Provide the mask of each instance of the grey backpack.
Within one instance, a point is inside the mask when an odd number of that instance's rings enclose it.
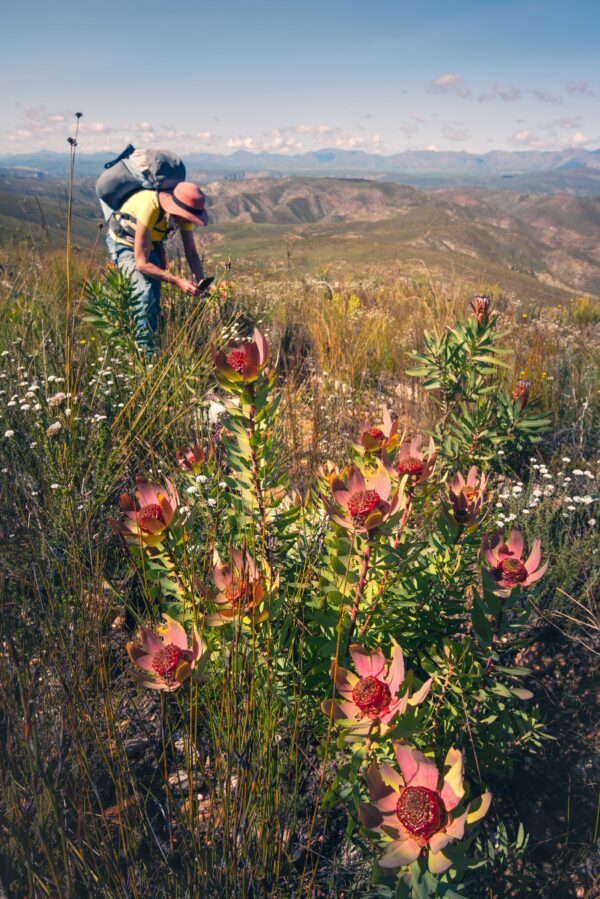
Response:
[[[136,149],[130,144],[117,158],[105,164],[104,170],[96,182],[96,193],[100,201],[104,216],[108,220],[113,212],[121,207],[130,196],[141,189],[156,190],[170,190],[178,183],[185,180],[186,174],[185,166],[179,157],[170,151],[150,149]]]

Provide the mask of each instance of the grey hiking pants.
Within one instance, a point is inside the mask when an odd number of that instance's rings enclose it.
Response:
[[[136,325],[136,344],[150,355],[157,345],[157,334],[160,303],[160,296],[161,282],[143,274],[136,268],[133,248],[117,243],[108,235],[106,240],[110,256],[120,270],[131,278],[132,283],[138,294],[135,301],[134,314]],[[149,258],[150,262],[160,267],[162,263],[161,255],[158,249],[153,246]]]

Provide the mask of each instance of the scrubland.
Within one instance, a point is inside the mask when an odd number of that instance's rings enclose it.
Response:
[[[597,712],[600,429],[600,306],[584,296],[557,307],[504,295],[501,285],[476,286],[490,301],[477,317],[473,285],[372,267],[368,280],[251,276],[227,269],[205,302],[166,292],[160,350],[149,365],[136,352],[125,284],[100,264],[74,254],[67,273],[62,253],[13,248],[2,260],[0,351],[1,582],[0,713],[0,879],[9,897],[383,896],[595,897],[599,882]]]

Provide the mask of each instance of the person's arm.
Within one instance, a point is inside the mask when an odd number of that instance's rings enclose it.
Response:
[[[191,281],[184,279],[165,271],[150,261],[150,255],[152,248],[151,233],[145,225],[138,221],[136,228],[134,251],[134,259],[137,270],[146,276],[162,282],[174,284],[187,295],[194,295],[198,292],[196,285]]]
[[[198,254],[194,240],[192,231],[180,229],[181,237],[185,255],[189,267],[197,282],[204,280],[204,273],[202,263]]]

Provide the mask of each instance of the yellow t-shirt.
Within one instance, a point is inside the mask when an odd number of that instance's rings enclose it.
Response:
[[[160,205],[157,192],[153,190],[147,190],[141,189],[127,199],[120,210],[116,211],[111,219],[110,236],[118,243],[133,247],[135,240],[135,232],[138,221],[144,224],[150,232],[152,243],[161,243],[172,229],[168,222],[165,214]],[[193,226],[190,221],[179,226],[182,231],[193,231]]]

